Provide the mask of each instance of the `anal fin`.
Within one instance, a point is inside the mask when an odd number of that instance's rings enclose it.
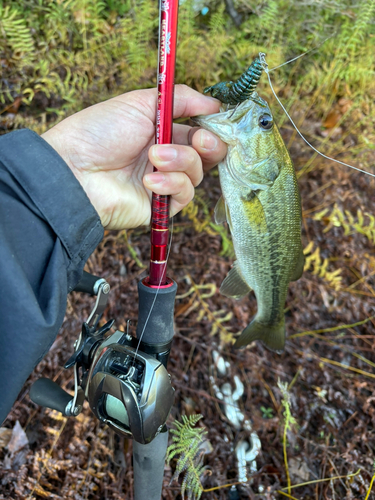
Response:
[[[220,293],[228,297],[239,299],[247,294],[253,289],[249,286],[246,282],[242,274],[237,261],[235,261],[232,268],[224,279],[220,288]]]

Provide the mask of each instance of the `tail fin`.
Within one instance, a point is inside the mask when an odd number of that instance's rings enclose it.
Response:
[[[268,325],[260,323],[255,317],[242,333],[235,343],[233,348],[240,348],[245,346],[256,340],[261,340],[264,345],[268,348],[279,353],[284,349],[285,341],[285,321],[284,316],[280,322],[273,325]]]

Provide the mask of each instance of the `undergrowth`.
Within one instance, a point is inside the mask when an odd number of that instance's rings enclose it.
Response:
[[[356,233],[364,235],[371,243],[375,245],[375,218],[372,214],[365,212],[364,214],[359,208],[355,217],[347,210],[343,211],[335,204],[332,210],[325,209],[314,216],[314,220],[318,220],[327,224],[323,232],[327,232],[334,227],[343,227],[345,236],[351,235]]]
[[[291,493],[291,482],[290,478],[288,462],[287,453],[287,435],[297,423],[291,412],[291,406],[290,395],[288,391],[288,384],[279,380],[278,385],[282,395],[282,404],[284,408],[284,414],[283,412],[284,420],[283,443],[283,449],[285,470],[287,479],[287,486],[289,496]]]
[[[183,414],[181,423],[175,420],[174,424],[175,428],[170,431],[172,435],[172,444],[168,447],[167,456],[167,462],[170,462],[173,458],[177,458],[176,468],[173,476],[171,482],[175,480],[183,473],[183,478],[181,488],[181,495],[183,499],[186,491],[188,500],[199,500],[203,491],[201,482],[201,478],[206,468],[203,464],[202,457],[201,447],[203,439],[207,432],[204,428],[195,427],[198,422],[202,417],[202,415],[192,415],[188,417]]]
[[[84,0],[0,0],[0,58],[2,62],[2,73],[0,102],[5,106],[21,95],[24,104],[37,107],[40,99],[48,99],[48,121],[41,126],[41,118],[36,111],[30,120],[29,113],[17,114],[13,127],[29,126],[39,132],[57,120],[80,109],[84,106],[132,89],[155,86],[156,78],[155,72],[157,53],[157,5],[154,1]],[[325,42],[319,49],[294,64],[285,66],[273,73],[276,91],[283,87],[286,104],[295,102],[294,88],[303,94],[316,92],[315,112],[323,114],[328,111],[325,107],[332,96],[348,95],[361,101],[372,111],[375,88],[372,60],[375,42],[374,0],[363,0],[354,6],[347,1],[299,3],[287,0],[281,2],[256,0],[250,8],[238,0],[238,7],[245,15],[240,29],[235,28],[221,1],[206,0],[210,9],[207,17],[195,13],[193,0],[187,0],[180,5],[177,68],[176,81],[191,85],[199,90],[221,79],[232,79],[238,76],[260,50],[265,51],[271,68],[306,50]],[[264,78],[259,90],[271,96]]]

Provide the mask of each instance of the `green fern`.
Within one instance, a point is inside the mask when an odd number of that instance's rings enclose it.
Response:
[[[359,6],[357,18],[354,25],[347,23],[345,26],[341,47],[341,57],[353,59],[357,54],[360,46],[369,30],[375,8],[375,0],[363,0]]]
[[[224,2],[219,5],[219,6],[216,12],[213,13],[210,18],[209,23],[210,32],[214,35],[218,33],[221,33],[226,30],[227,17],[225,14],[225,6]]]
[[[0,37],[11,50],[12,51],[11,58],[18,60],[23,60],[23,65],[31,61],[35,53],[35,45],[29,28],[27,27],[25,19],[23,19],[22,13],[14,6],[4,6],[0,3]]]
[[[270,32],[272,32],[278,23],[279,19],[278,20],[279,14],[279,2],[273,1],[275,0],[270,0],[265,7],[260,18],[260,25],[263,30]]]
[[[175,420],[174,424],[176,428],[170,431],[172,435],[172,444],[168,447],[167,454],[167,459],[168,463],[175,457],[179,457],[177,460],[176,469],[171,481],[177,480],[180,474],[184,473],[181,489],[181,494],[183,499],[186,491],[188,500],[199,500],[203,491],[203,488],[200,479],[206,468],[202,462],[201,444],[204,437],[207,433],[204,428],[193,428],[202,417],[202,415],[192,415],[188,417],[183,415],[181,423]]]
[[[259,44],[260,44],[265,42],[269,48],[274,45],[277,35],[283,27],[283,23],[281,17],[280,6],[280,2],[273,0],[269,0],[263,9],[257,23],[257,31],[259,34],[257,40]]]
[[[372,53],[369,60],[368,48],[364,42],[366,38],[374,32],[373,21],[375,6],[375,0],[363,0],[355,7],[356,17],[354,23],[352,18],[346,18],[343,23],[337,39],[333,41],[332,52],[334,56],[331,63],[327,68],[327,74],[325,80],[330,84],[329,88],[335,88],[341,83],[362,83],[373,76],[368,70],[368,60],[372,65]]]

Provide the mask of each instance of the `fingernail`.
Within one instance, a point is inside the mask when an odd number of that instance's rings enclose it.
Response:
[[[201,137],[200,144],[202,148],[207,150],[211,150],[215,149],[218,143],[216,137],[212,134],[206,131],[202,130],[201,133]]]
[[[165,175],[163,173],[157,172],[153,172],[155,173],[148,174],[144,176],[145,181],[149,184],[153,184],[153,185],[162,183],[165,179]]]
[[[156,157],[162,161],[170,161],[176,159],[177,155],[177,150],[171,146],[167,146],[159,145],[154,148],[153,152]]]

